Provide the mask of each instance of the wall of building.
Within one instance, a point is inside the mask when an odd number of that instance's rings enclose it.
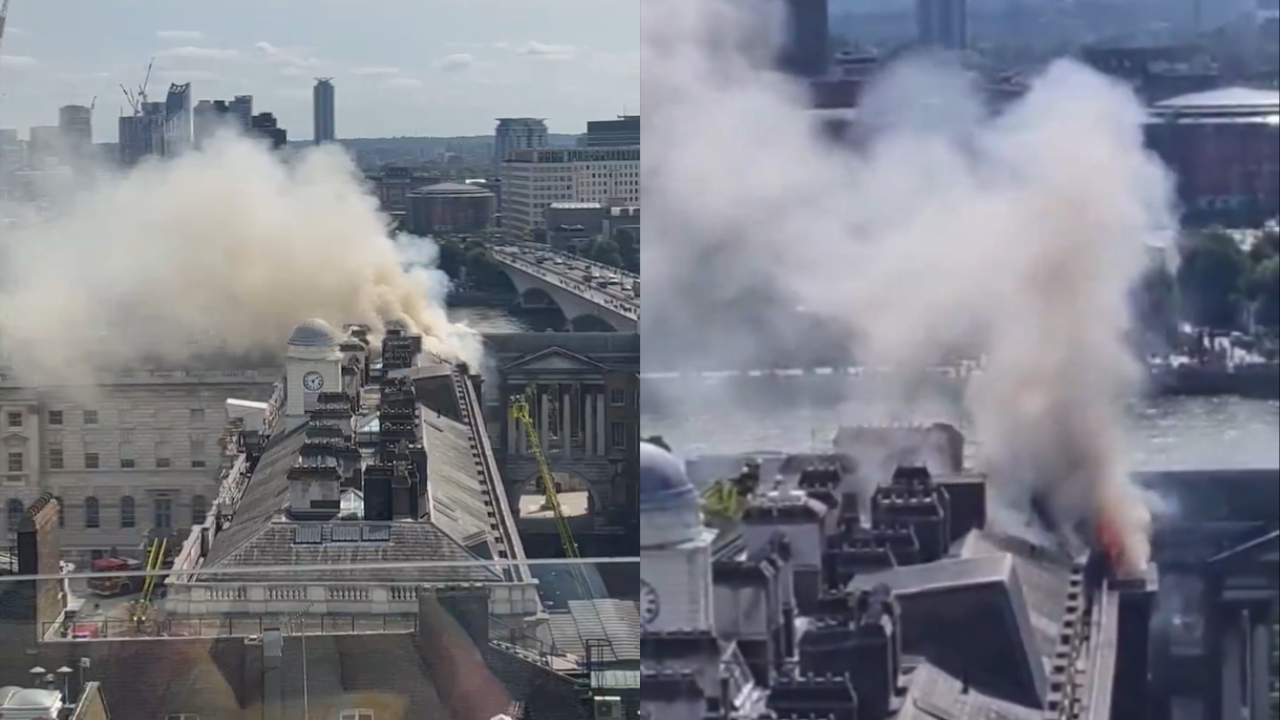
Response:
[[[419,235],[438,233],[469,233],[482,232],[490,227],[496,211],[496,199],[490,192],[466,196],[432,195],[420,195],[412,194],[407,197],[407,212],[408,230]]]
[[[503,186],[502,202],[503,226],[512,239],[524,239],[529,232],[546,228],[545,210],[552,204],[570,202],[623,202],[637,206],[640,201],[639,147],[625,148],[598,148],[519,150],[512,151],[503,166],[502,180]]]
[[[219,439],[226,422],[225,401],[230,398],[263,400],[269,396],[278,371],[245,372],[197,374],[174,373],[128,378],[97,388],[24,387],[18,380],[0,380],[0,470],[0,494],[5,512],[0,520],[8,538],[13,536],[16,502],[24,508],[46,491],[61,499],[63,551],[73,559],[86,560],[96,554],[136,554],[151,527],[166,525],[181,530],[191,526],[193,515],[206,511],[217,494],[221,456]]]
[[[1148,146],[1167,164],[1177,177],[1179,198],[1189,210],[1242,209],[1246,205],[1256,204],[1262,213],[1274,215],[1280,208],[1280,128],[1263,122],[1228,121],[1220,123],[1189,120],[1181,122],[1174,120],[1149,125],[1146,132]]]

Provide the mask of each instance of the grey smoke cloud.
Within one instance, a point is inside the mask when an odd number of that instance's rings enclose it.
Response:
[[[859,149],[834,146],[808,108],[804,87],[771,71],[780,9],[764,14],[732,0],[651,0],[644,5],[642,78],[646,105],[643,171],[646,217],[644,250],[646,346],[659,348],[667,365],[736,367],[793,350],[807,342],[794,311],[798,305],[844,329],[865,362],[918,368],[939,361],[950,351],[979,341],[989,356],[990,372],[965,398],[995,484],[1012,495],[1046,494],[1066,521],[1097,521],[1099,506],[1119,529],[1132,560],[1145,562],[1149,513],[1129,483],[1121,459],[1121,400],[1136,391],[1141,374],[1122,337],[1129,324],[1128,290],[1146,265],[1145,245],[1160,241],[1176,225],[1168,173],[1142,148],[1143,109],[1127,89],[1070,61],[1055,62],[1040,73],[1023,99],[993,115],[969,76],[936,56],[905,59],[886,72],[861,100]]]
[[[5,212],[18,218],[0,238],[4,270],[0,290],[0,344],[24,369],[75,383],[93,366],[127,364],[155,358],[176,367],[197,354],[217,350],[232,354],[281,351],[292,327],[307,317],[321,317],[333,323],[400,321],[428,336],[426,346],[450,358],[478,362],[481,344],[477,335],[448,321],[444,307],[447,279],[429,264],[435,259],[428,241],[397,244],[357,169],[339,149],[324,147],[305,151],[286,162],[257,142],[228,133],[215,137],[205,149],[168,161],[151,163],[56,194],[54,206],[42,215],[29,206],[9,206]],[[415,261],[429,261],[406,270],[400,249],[411,246]]]

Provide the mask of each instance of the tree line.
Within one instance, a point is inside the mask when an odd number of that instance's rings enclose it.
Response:
[[[1153,263],[1139,285],[1136,299],[1139,321],[1145,329],[1171,342],[1177,337],[1177,328],[1181,323],[1217,331],[1240,331],[1255,327],[1274,334],[1280,327],[1280,232],[1267,231],[1246,248],[1231,234],[1218,229],[1184,234],[1179,241],[1177,262],[1172,268],[1165,262]]]

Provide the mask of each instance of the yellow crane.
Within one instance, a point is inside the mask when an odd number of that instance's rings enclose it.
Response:
[[[555,485],[554,477],[542,448],[541,440],[531,413],[535,389],[528,387],[523,394],[512,396],[509,401],[509,412],[524,431],[530,450],[535,460],[544,497],[544,505],[552,512],[554,521],[566,558],[572,561],[582,558],[562,509]],[[589,589],[580,567],[574,563],[571,571],[586,597],[590,597]]]
[[[140,598],[133,602],[131,610],[132,619],[139,630],[150,615],[151,598],[154,593],[158,574],[163,565],[167,546],[167,540],[163,538],[156,538],[149,546],[145,570],[147,574],[144,578]]]

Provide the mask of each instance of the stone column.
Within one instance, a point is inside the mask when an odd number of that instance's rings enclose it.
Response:
[[[1249,720],[1267,720],[1271,719],[1270,698],[1270,686],[1271,622],[1272,618],[1268,608],[1255,606],[1250,612],[1249,665]]]
[[[537,385],[537,395],[540,415],[539,416],[539,426],[538,431],[541,448],[545,453],[548,449],[550,423],[550,406],[552,397],[544,385]]]
[[[596,394],[596,407],[597,417],[596,417],[598,440],[598,455],[606,455],[608,451],[610,443],[606,425],[606,396],[607,388],[602,388],[600,392]]]
[[[562,396],[562,400],[559,408],[560,412],[560,438],[562,451],[567,459],[571,448],[571,420],[573,408],[571,404],[571,395],[567,386],[561,388]]]
[[[1244,656],[1243,619],[1239,609],[1228,610],[1222,624],[1221,655],[1222,659],[1221,682],[1221,719],[1226,720],[1236,720],[1241,718],[1244,701],[1243,694],[1244,673],[1242,667]]]
[[[582,393],[583,411],[583,419],[584,453],[588,458],[596,454],[596,438],[594,422],[594,391],[590,390],[584,388]]]
[[[505,450],[509,453],[514,453],[518,452],[520,437],[522,432],[516,419],[510,410],[510,406],[504,403],[504,407],[507,411],[507,434]]]

